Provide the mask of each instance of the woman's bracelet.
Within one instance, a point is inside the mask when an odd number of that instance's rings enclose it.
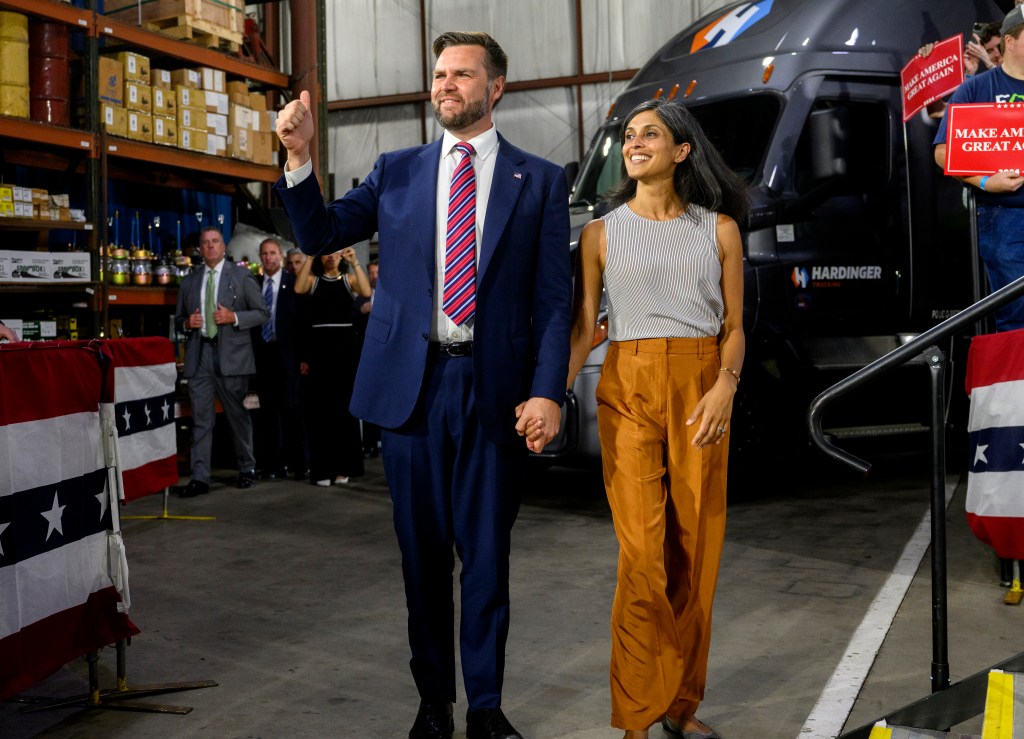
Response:
[[[987,190],[986,189],[986,185],[989,178],[988,176],[983,176],[980,181],[979,184],[979,189],[983,191]]]
[[[718,372],[727,372],[731,374],[735,377],[737,384],[740,382],[740,375],[735,369],[727,367],[722,367]]]

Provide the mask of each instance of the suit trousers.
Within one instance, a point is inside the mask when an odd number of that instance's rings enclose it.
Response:
[[[193,433],[191,452],[191,479],[209,484],[210,480],[213,433],[216,418],[215,399],[219,399],[224,409],[232,434],[235,453],[239,471],[252,471],[256,468],[253,452],[253,429],[250,413],[243,405],[248,389],[249,376],[223,376],[220,372],[217,346],[210,343],[199,342],[200,360],[195,375],[188,379],[188,389],[192,411]]]
[[[398,430],[382,430],[383,462],[394,505],[394,523],[401,551],[408,610],[408,632],[412,654],[411,669],[421,700],[437,703],[454,702],[456,687],[454,649],[453,547],[461,561],[460,655],[469,709],[500,708],[509,617],[509,559],[511,530],[519,509],[517,481],[525,451],[515,444],[499,445],[486,438],[480,426],[473,388],[473,358],[442,356],[428,360],[425,388],[412,419]],[[510,410],[509,425],[515,424]]]
[[[699,449],[690,445],[700,422],[687,426],[685,422],[699,400],[718,379],[720,360],[716,337],[695,339],[650,339],[610,343],[597,390],[598,419],[604,479],[619,546],[617,585],[612,608],[612,644],[610,669],[612,726],[626,730],[645,730],[666,715],[674,719],[693,714],[703,698],[711,633],[712,607],[725,529],[728,432],[722,442]]]

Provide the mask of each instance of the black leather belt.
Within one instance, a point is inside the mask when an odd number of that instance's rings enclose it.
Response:
[[[213,345],[217,345],[218,336],[217,338],[216,336],[212,337],[200,336],[201,343]]]
[[[445,355],[452,357],[467,357],[472,356],[472,341],[465,341],[463,342],[454,342],[448,343],[430,342],[430,349],[431,353]]]

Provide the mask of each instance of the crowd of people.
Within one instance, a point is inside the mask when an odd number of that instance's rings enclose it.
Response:
[[[258,479],[294,478],[325,487],[363,475],[363,450],[376,452],[376,441],[363,441],[359,422],[348,410],[365,317],[356,306],[355,298],[371,300],[374,288],[351,247],[313,259],[293,248],[286,255],[276,237],[263,240],[258,250],[263,273],[259,276],[227,259],[222,233],[215,226],[201,230],[199,248],[202,263],[179,286],[175,329],[186,337],[184,373],[192,412],[191,480],[178,493],[185,498],[209,492],[216,400],[224,409],[236,455],[239,489],[254,487]],[[253,414],[243,405],[250,389],[255,389],[260,405]],[[350,271],[342,275],[342,264]]]

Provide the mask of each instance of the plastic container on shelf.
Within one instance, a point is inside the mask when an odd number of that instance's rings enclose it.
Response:
[[[125,286],[130,284],[131,272],[131,265],[129,259],[122,257],[119,258],[112,255],[109,260],[107,275],[109,284],[117,286]]]
[[[175,271],[174,267],[166,258],[159,261],[153,269],[153,283],[157,285],[167,285],[174,284],[175,278]]]
[[[23,14],[5,11],[0,11],[0,115],[22,118],[29,118],[29,75],[28,52],[29,47],[28,18]]]
[[[63,126],[70,126],[69,27],[60,23],[33,20],[29,25],[29,68],[30,90],[30,115],[33,120]]]

